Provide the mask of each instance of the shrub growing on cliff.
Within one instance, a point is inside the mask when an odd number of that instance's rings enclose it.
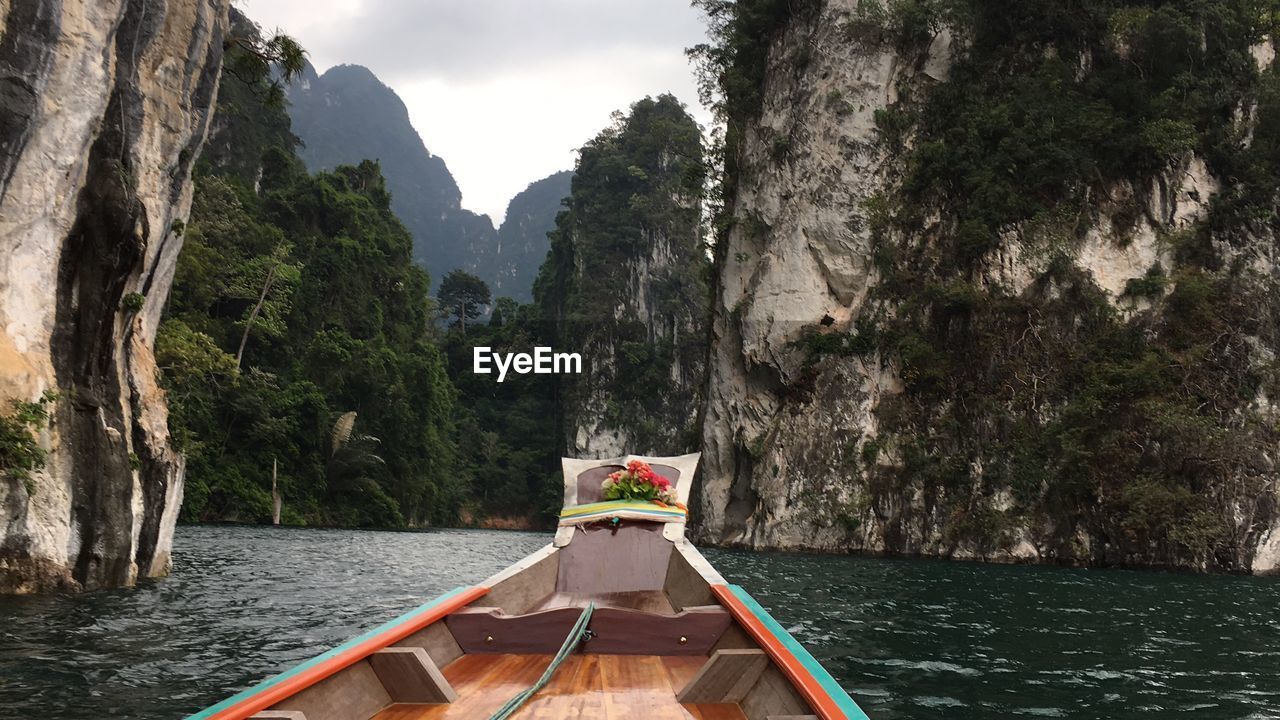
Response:
[[[1249,409],[1261,381],[1249,360],[1249,336],[1275,336],[1257,309],[1267,290],[1252,280],[1222,272],[1209,236],[1237,239],[1274,213],[1278,174],[1258,164],[1259,150],[1241,142],[1236,109],[1266,95],[1275,71],[1257,73],[1249,49],[1274,27],[1275,2],[1124,4],[1001,3],[961,0],[935,6],[967,42],[949,80],[895,110],[886,145],[906,154],[904,176],[892,209],[893,223],[875,228],[883,280],[872,300],[895,309],[886,336],[895,338],[908,398],[891,417],[883,414],[881,431],[933,458],[980,470],[962,484],[1013,488],[1016,513],[1060,529],[1050,546],[1069,547],[1068,529],[1082,528],[1109,547],[1094,556],[1108,562],[1203,563],[1231,569],[1243,562],[1250,522],[1232,520],[1247,486],[1266,476],[1263,450],[1277,434]],[[1215,202],[1207,227],[1188,232],[1174,245],[1179,266],[1129,281],[1125,294],[1149,298],[1154,308],[1126,320],[1070,259],[1069,245],[1087,229],[1089,202],[1120,182],[1142,187],[1193,150],[1220,176],[1235,179]],[[1037,226],[1058,227],[1043,278],[1021,297],[1005,297],[997,285],[954,292],[986,268],[991,251],[1010,241],[1034,246]],[[990,515],[972,512],[972,491],[942,493],[956,523]],[[929,248],[918,242],[921,219],[934,211],[943,217]],[[1268,506],[1261,501],[1246,506],[1262,518]],[[930,34],[902,39],[918,47]],[[916,139],[912,150],[900,141],[907,133]]]
[[[0,416],[0,473],[10,480],[23,483],[29,495],[36,493],[33,474],[44,467],[47,453],[35,437],[46,425],[50,417],[51,407],[57,400],[57,394],[47,390],[38,401],[32,402],[15,400],[12,404],[13,414],[9,416]]]
[[[260,96],[265,103],[278,107],[284,104],[284,88],[304,71],[307,62],[305,49],[292,37],[278,32],[265,36],[259,28],[237,11],[233,11],[231,32],[224,41],[225,54],[223,72]]]
[[[909,110],[917,120],[918,147],[912,152],[904,190],[911,201],[947,206],[961,229],[971,225],[992,237],[1009,226],[1079,200],[1101,185],[1119,180],[1147,178],[1194,149],[1223,177],[1236,176],[1244,193],[1273,210],[1280,172],[1275,164],[1263,171],[1258,152],[1241,141],[1235,115],[1242,102],[1267,99],[1276,70],[1258,74],[1250,49],[1275,28],[1276,0],[1234,0],[1220,3],[1168,2],[1155,9],[1136,3],[1119,4],[1097,0],[1069,6],[1057,2],[1009,3],[990,0],[952,0],[929,11],[950,20],[968,18],[957,30],[969,44],[947,83],[940,84]]]
[[[145,304],[145,296],[137,292],[131,293],[124,296],[121,303],[124,310],[130,313],[136,313],[142,310]]]
[[[1127,281],[1124,293],[1126,297],[1138,297],[1147,298],[1156,297],[1162,294],[1169,282],[1161,265],[1157,262],[1142,278],[1132,278]]]
[[[700,99],[703,105],[710,108],[726,129],[723,137],[714,134],[709,154],[720,161],[708,163],[713,170],[722,168],[723,173],[715,187],[716,199],[725,201],[738,179],[738,154],[744,126],[757,116],[761,108],[765,75],[768,68],[770,48],[791,21],[811,14],[821,7],[819,0],[693,0],[693,4],[707,16],[709,42],[697,45],[687,51],[696,68]]]

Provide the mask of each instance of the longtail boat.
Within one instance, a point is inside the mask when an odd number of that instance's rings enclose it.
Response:
[[[459,588],[334,649],[192,716],[190,720],[422,720],[444,718],[671,718],[777,720],[866,718],[865,714],[821,665],[741,587],[728,584],[685,537],[687,504],[699,454],[676,457],[627,457],[604,460],[564,460],[564,507],[554,541],[477,586]],[[665,484],[661,500],[606,499],[612,487],[632,469]]]

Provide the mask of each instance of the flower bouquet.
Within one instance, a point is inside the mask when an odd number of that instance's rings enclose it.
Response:
[[[654,502],[662,505],[682,507],[678,501],[677,493],[669,479],[655,473],[647,463],[639,460],[633,460],[623,469],[609,475],[602,484],[605,500],[629,500]]]

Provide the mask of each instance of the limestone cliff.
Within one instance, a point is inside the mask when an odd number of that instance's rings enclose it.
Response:
[[[218,84],[229,0],[85,0],[2,2],[4,25],[0,41],[0,336],[0,393],[7,410],[10,400],[32,401],[51,389],[59,394],[50,426],[39,439],[49,453],[47,465],[29,485],[0,477],[0,593],[119,586],[168,572],[172,534],[182,499],[183,461],[169,446],[165,397],[158,385],[152,346],[182,243],[183,222],[191,202],[190,172],[206,133]]]
[[[569,195],[572,172],[563,171],[532,183],[510,200],[494,245],[475,258],[473,267],[489,284],[494,298],[509,297],[523,303],[530,301],[538,270],[547,255],[549,244],[548,234],[554,229],[556,217],[563,208],[563,200]]]
[[[630,114],[582,148],[565,211],[558,216],[547,259],[535,284],[535,298],[548,317],[557,349],[583,354],[584,374],[564,378],[560,390],[563,435],[569,457],[607,457],[633,453],[673,455],[696,447],[695,425],[705,360],[705,253],[701,229],[703,166],[699,127],[672,95],[636,102]]]
[[[1095,9],[1070,15],[977,0],[925,4],[832,0],[792,3],[751,0],[730,9],[708,2],[717,45],[701,50],[718,85],[728,126],[723,233],[718,237],[700,508],[703,539],[752,547],[903,553],[993,560],[1158,565],[1245,572],[1273,572],[1280,564],[1277,481],[1275,196],[1275,127],[1263,113],[1276,106],[1274,52],[1265,27],[1231,2],[1218,9],[1236,25],[1180,6],[1154,11],[1136,6],[1069,25]],[[1178,73],[1231,89],[1200,106],[1164,102],[1164,76]]]

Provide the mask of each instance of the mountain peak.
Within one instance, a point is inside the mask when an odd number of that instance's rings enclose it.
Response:
[[[548,249],[546,234],[552,227],[562,198],[568,194],[570,172],[563,172],[534,183],[512,200],[501,238],[489,215],[477,214],[461,207],[461,191],[443,159],[430,153],[412,123],[403,100],[365,66],[346,64],[332,67],[320,75],[308,64],[299,80],[289,90],[293,131],[305,143],[299,154],[310,170],[319,171],[372,159],[379,160],[391,194],[393,209],[414,237],[414,259],[438,279],[454,269],[465,269],[487,280],[496,294],[530,300],[533,278]]]
[[[304,142],[301,157],[312,172],[377,158],[392,192],[394,210],[414,236],[414,258],[439,278],[454,268],[465,267],[471,244],[481,237],[496,234],[491,221],[461,209],[461,193],[444,160],[430,153],[410,120],[407,108],[399,96],[367,68],[357,65],[337,65],[311,80],[294,84],[289,93],[294,131]]]

